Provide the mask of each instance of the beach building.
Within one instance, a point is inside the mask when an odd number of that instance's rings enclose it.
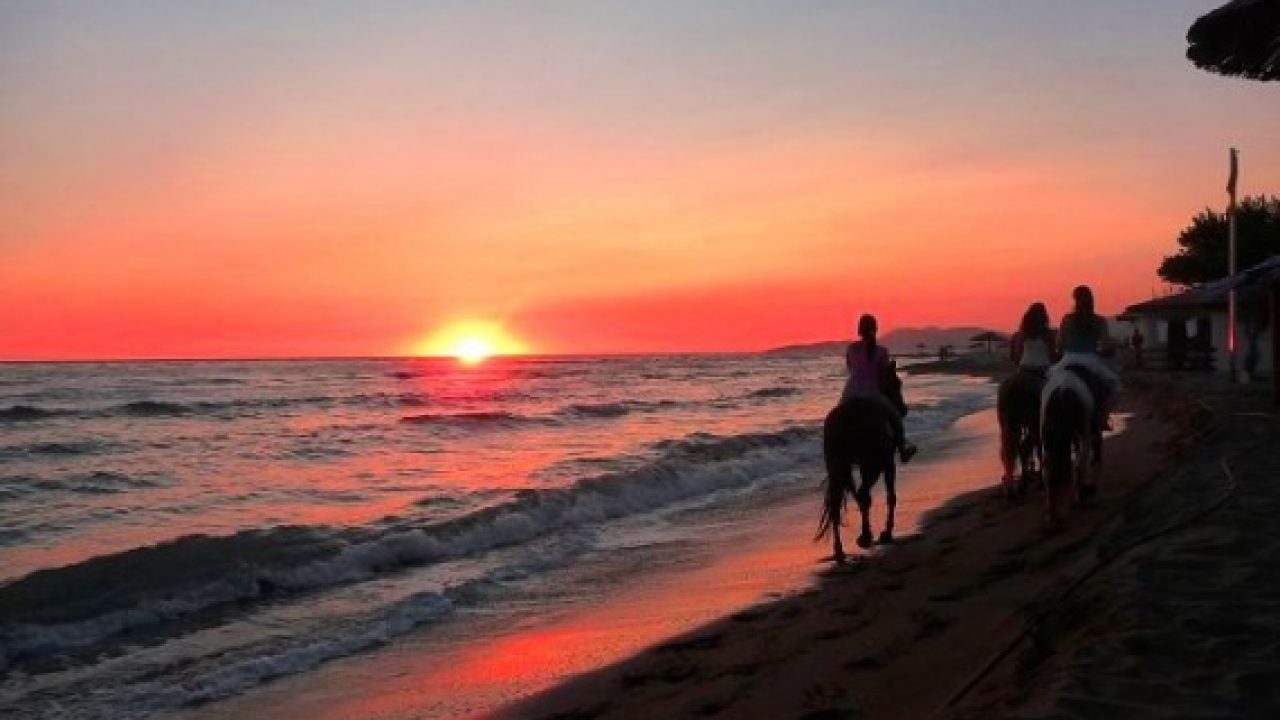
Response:
[[[1228,295],[1234,287],[1237,295],[1236,335],[1238,346],[1237,361],[1241,376],[1247,379],[1274,375],[1275,359],[1280,354],[1275,329],[1280,310],[1280,254],[1228,278],[1196,286],[1182,292],[1130,305],[1119,318],[1135,325],[1146,339],[1146,356],[1151,361],[1175,369],[1199,369],[1228,374],[1230,367],[1228,355]]]

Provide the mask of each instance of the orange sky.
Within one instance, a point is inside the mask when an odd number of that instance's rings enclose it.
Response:
[[[841,336],[863,310],[879,313],[883,326],[978,323],[1008,328],[1030,300],[1043,299],[1059,315],[1074,284],[1089,282],[1106,312],[1151,295],[1155,265],[1196,210],[1223,202],[1226,146],[1242,147],[1245,192],[1277,191],[1280,181],[1275,88],[1200,73],[1182,59],[1184,28],[1202,8],[1195,2],[1123,2],[1107,10],[936,2],[900,8],[814,8],[806,17],[751,3],[682,11],[678,4],[573,3],[543,14],[515,4],[416,7],[378,1],[361,10],[324,3],[166,5],[141,1],[91,8],[29,4],[0,8],[0,266],[0,359],[404,354],[460,319],[498,322],[535,352],[738,350]],[[880,60],[905,46],[926,48],[929,55]]]

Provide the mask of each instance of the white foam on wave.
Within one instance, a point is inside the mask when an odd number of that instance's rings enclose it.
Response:
[[[590,546],[590,537],[576,537],[517,553],[511,562],[439,590],[413,592],[385,605],[341,617],[308,617],[305,626],[275,630],[253,642],[224,646],[198,639],[176,640],[159,647],[141,649],[135,654],[109,659],[95,666],[67,671],[36,686],[10,691],[0,685],[0,703],[31,716],[66,718],[70,720],[131,719],[233,696],[265,682],[310,670],[330,660],[368,651],[451,614],[456,608],[485,602],[493,594],[503,592],[510,584],[566,563]],[[260,620],[246,617],[245,625]]]

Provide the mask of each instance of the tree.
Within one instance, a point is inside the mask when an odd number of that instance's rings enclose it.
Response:
[[[1181,249],[1177,253],[1164,258],[1158,270],[1159,277],[1172,284],[1188,286],[1224,278],[1228,271],[1228,219],[1226,213],[1207,209],[1193,218],[1191,224],[1180,233],[1177,241]],[[1272,196],[1245,197],[1239,204],[1237,210],[1237,270],[1244,270],[1280,252],[1280,197]]]

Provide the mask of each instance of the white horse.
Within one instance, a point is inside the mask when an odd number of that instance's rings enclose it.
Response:
[[[1102,430],[1097,417],[1097,400],[1090,386],[1090,379],[1101,382],[1098,378],[1087,379],[1089,370],[1074,364],[1053,367],[1041,392],[1041,439],[1044,461],[1043,474],[1046,492],[1046,516],[1051,527],[1060,527],[1064,518],[1064,506],[1069,502],[1088,501],[1096,492],[1095,476],[1102,462]]]

